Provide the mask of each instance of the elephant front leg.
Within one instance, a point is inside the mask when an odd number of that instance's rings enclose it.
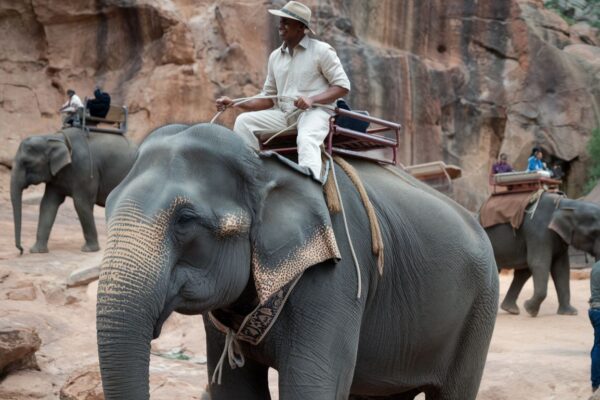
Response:
[[[512,314],[518,315],[520,312],[519,308],[516,302],[519,295],[524,285],[531,275],[530,269],[526,268],[516,269],[515,268],[512,282],[508,291],[501,305],[501,309],[502,309]]]
[[[303,324],[294,324],[294,326],[303,326],[307,331],[295,332],[295,338],[288,339],[293,343],[291,351],[280,363],[278,367],[279,379],[279,400],[348,400],[355,370],[360,328],[350,323],[343,328],[334,324],[326,323],[310,328]],[[351,317],[344,321],[352,321]],[[332,317],[326,321],[333,321]]]
[[[528,264],[533,278],[534,292],[532,297],[524,303],[524,307],[529,314],[533,317],[537,316],[541,304],[547,295],[547,287],[550,274],[551,264],[551,255],[545,255],[539,256],[536,257],[532,256],[528,258]]]
[[[94,252],[99,250],[100,248],[98,243],[97,234],[93,212],[94,202],[86,197],[74,196],[74,205],[81,224],[84,236],[85,242],[84,246],[80,250],[84,252]]]
[[[40,204],[40,208],[38,224],[36,236],[36,243],[31,247],[30,252],[33,253],[48,253],[48,248],[47,246],[50,233],[55,220],[59,206],[64,202],[65,197],[57,192],[53,187],[46,185],[46,188]]]
[[[552,263],[551,273],[557,294],[559,305],[557,313],[561,315],[577,315],[578,313],[577,309],[570,304],[570,266],[568,254],[568,249]]]
[[[207,397],[211,400],[228,400],[232,399],[263,400],[271,400],[268,384],[268,367],[247,358],[245,360],[244,366],[240,368],[231,369],[226,355],[222,369],[221,383],[209,383]],[[225,344],[225,335],[216,330],[208,318],[204,318],[204,324],[206,333],[207,351],[208,381],[211,382],[217,364],[222,354]]]

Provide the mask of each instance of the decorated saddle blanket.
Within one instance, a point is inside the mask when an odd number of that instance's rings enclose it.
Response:
[[[520,192],[508,194],[504,194],[499,196],[490,196],[481,207],[479,214],[480,223],[485,228],[500,224],[510,223],[514,229],[518,229],[521,225],[523,221],[526,209],[540,198],[543,191],[541,190],[536,192]]]

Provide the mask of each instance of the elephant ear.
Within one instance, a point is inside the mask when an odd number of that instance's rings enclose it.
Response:
[[[572,239],[574,227],[574,209],[565,207],[554,211],[553,216],[548,226],[548,228],[552,230],[558,234],[567,244],[570,244]]]
[[[321,185],[311,178],[277,162],[264,160],[272,175],[261,195],[261,206],[258,212],[258,221],[253,224],[251,235],[252,245],[252,269],[259,300],[263,304],[274,294],[311,266],[329,260],[336,262],[341,259]]]
[[[71,155],[69,150],[66,144],[63,140],[52,138],[48,140],[49,151],[48,156],[49,156],[50,170],[52,175],[54,176],[63,168],[71,163]]]

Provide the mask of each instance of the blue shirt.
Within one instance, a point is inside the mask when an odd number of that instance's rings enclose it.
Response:
[[[542,161],[536,157],[534,156],[529,157],[528,162],[528,166],[527,170],[528,172],[533,171],[543,170],[545,169]]]

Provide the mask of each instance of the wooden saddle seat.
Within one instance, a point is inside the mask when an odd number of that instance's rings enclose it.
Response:
[[[435,161],[426,163],[410,165],[404,167],[405,170],[416,178],[426,183],[436,189],[442,192],[449,192],[452,187],[452,180],[459,179],[462,175],[462,169],[458,166],[444,163],[443,161]]]
[[[110,105],[107,115],[103,118],[87,115],[87,98],[86,100],[83,114],[81,118],[82,124],[82,128],[90,131],[104,133],[125,134],[127,130],[127,124],[128,110],[126,106]],[[99,124],[108,125],[110,126],[99,126]]]
[[[335,154],[389,164],[397,164],[397,151],[401,124],[385,120],[354,111],[336,108],[334,114],[330,117],[329,126],[329,132],[324,142],[325,150],[331,155]],[[256,132],[261,151],[271,150],[281,154],[296,152],[297,148],[296,140],[298,131],[294,128],[280,133],[276,132]],[[338,122],[342,116],[352,119],[365,122],[367,127],[364,132],[344,126]]]
[[[532,192],[542,189],[546,191],[558,191],[562,181],[550,177],[549,173],[519,171],[515,172],[502,173],[493,175],[492,181],[493,187],[493,195],[500,195],[509,193],[524,192]]]

